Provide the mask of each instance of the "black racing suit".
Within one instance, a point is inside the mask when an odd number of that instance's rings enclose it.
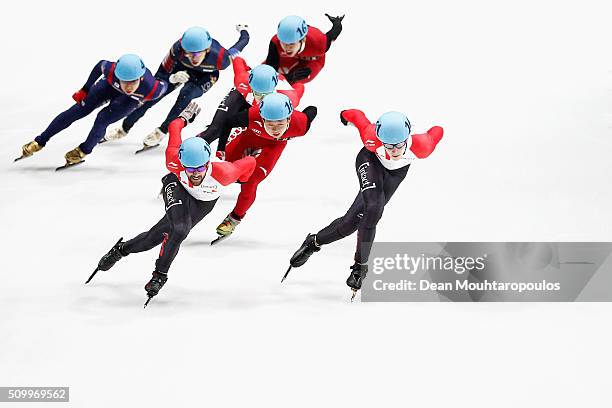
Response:
[[[132,253],[144,252],[162,244],[159,256],[156,262],[156,272],[167,274],[170,266],[177,254],[180,246],[194,226],[198,223],[213,209],[217,200],[207,201],[197,200],[187,192],[175,174],[170,173],[162,178],[163,188],[163,195],[165,206],[165,215],[148,231],[142,233],[124,244],[121,251],[126,255]]]
[[[335,220],[316,234],[316,243],[321,245],[328,244],[348,236],[358,230],[358,239],[355,257],[355,261],[361,264],[367,263],[376,231],[376,226],[382,215],[385,206],[406,176],[410,165],[394,170],[386,169],[375,154],[364,147],[357,155],[355,163],[356,172],[360,187],[360,191],[345,215]]]

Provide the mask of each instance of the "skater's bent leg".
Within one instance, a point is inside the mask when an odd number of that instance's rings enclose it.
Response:
[[[56,116],[44,131],[34,139],[40,146],[45,146],[51,137],[69,127],[73,123],[78,120],[81,119],[91,113],[96,107],[94,106],[83,106],[79,104],[75,104],[67,110]]]
[[[376,226],[382,215],[386,201],[385,199],[384,186],[386,171],[378,159],[375,154],[364,148],[358,153],[355,163],[356,174],[360,184],[360,191],[363,202],[363,214],[359,222],[358,233],[357,247],[355,255],[355,261],[362,264],[367,262],[371,248],[376,232]]]
[[[44,146],[51,137],[70,126],[74,122],[88,115],[108,100],[115,92],[110,85],[105,82],[98,82],[90,90],[83,102],[74,104],[68,109],[58,115],[40,135],[34,139],[39,145]]]
[[[260,168],[256,168],[255,172],[249,179],[249,180],[241,185],[241,191],[239,195],[235,206],[233,210],[233,213],[239,220],[243,218],[256,199],[258,185],[265,178],[265,174]]]
[[[99,142],[103,138],[107,128],[110,124],[119,120],[137,108],[138,102],[126,96],[122,95],[112,100],[109,105],[100,111],[97,116],[86,140],[78,146],[86,154],[90,154],[93,149]]]
[[[176,89],[176,84],[168,84],[168,88],[166,92],[157,99],[146,102],[132,112],[123,120],[122,124],[122,128],[125,132],[129,132],[129,131],[136,123],[139,120],[145,115],[148,110],[159,102],[169,94]]]
[[[354,233],[358,228],[360,220],[363,215],[363,200],[359,192],[353,203],[345,215],[336,219],[326,227],[319,231],[316,235],[316,243],[319,245],[323,245],[331,243],[346,237]]]
[[[142,233],[124,243],[121,250],[126,254],[144,252],[149,250],[161,244],[170,228],[170,225],[166,215],[148,231]]]
[[[168,221],[169,227],[163,240],[159,256],[156,262],[156,271],[163,273],[167,273],[172,262],[178,253],[181,243],[187,236],[193,225],[190,212],[197,207],[196,200],[186,192],[175,174],[170,173],[162,179],[164,190],[164,200],[166,215]]]
[[[361,193],[364,199],[365,205],[363,217],[359,225],[358,232],[357,246],[355,256],[355,261],[361,264],[367,263],[371,249],[376,233],[376,226],[383,214],[385,203],[385,197],[382,189],[377,189],[367,190]]]
[[[224,123],[225,119],[241,111],[249,108],[250,106],[239,92],[234,88],[224,97],[219,105],[211,122],[207,129],[197,135],[197,136],[205,139],[209,144],[218,139]]]

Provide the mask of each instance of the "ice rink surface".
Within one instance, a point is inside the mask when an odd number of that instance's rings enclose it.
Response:
[[[611,241],[612,70],[608,5],[604,2],[468,2],[312,2],[290,5],[273,2],[174,2],[164,5],[147,2],[17,2],[3,5],[0,122],[1,234],[0,301],[0,386],[71,386],[71,407],[314,407],[611,407],[610,304],[558,304],[352,303],[345,281],[352,263],[355,236],[326,247],[280,285],[289,258],[308,232],[316,231],[346,211],[358,189],[353,164],[361,145],[356,129],[342,127],[337,117],[342,108],[360,108],[373,120],[388,109],[406,112],[416,133],[440,124],[446,135],[430,158],[414,164],[378,224],[378,241]],[[153,73],[172,43],[191,25],[203,25],[226,47],[236,42],[235,23],[250,24],[251,41],[243,55],[252,66],[262,61],[280,18],[295,13],[326,32],[331,25],[323,13],[346,14],[343,32],[330,50],[324,70],[307,88],[301,107],[316,105],[320,111],[307,137],[291,142],[270,177],[260,185],[257,201],[231,238],[213,248],[214,228],[232,208],[239,188],[232,185],[211,214],[192,231],[172,266],[168,284],[144,311],[145,286],[158,251],[131,255],[84,287],[83,283],[102,256],[120,236],[129,238],[151,227],[164,213],[157,195],[165,168],[162,148],[134,157],[143,137],[162,121],[178,93],[166,98],[148,113],[123,140],[98,146],[82,166],[56,174],[52,169],[64,163],[63,154],[83,141],[93,121],[93,114],[59,134],[32,158],[13,164],[22,145],[41,132],[55,115],[70,106],[72,93],[81,87],[95,62],[133,52],[141,55]],[[204,113],[182,133],[190,137],[204,128],[233,81],[230,67],[210,92],[199,99]]]

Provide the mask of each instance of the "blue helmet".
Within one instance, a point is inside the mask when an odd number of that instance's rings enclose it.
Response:
[[[262,94],[268,94],[273,92],[278,84],[278,75],[275,69],[268,65],[263,64],[256,67],[252,69],[249,78],[249,85],[253,91]]]
[[[376,133],[379,140],[384,143],[395,144],[403,142],[409,138],[411,130],[411,126],[410,122],[404,114],[392,111],[383,114],[378,120],[375,125]]]
[[[132,81],[137,79],[144,75],[146,68],[144,63],[140,57],[134,54],[126,54],[121,56],[117,62],[115,67],[114,74],[119,80],[126,81]]]
[[[265,96],[261,102],[260,107],[260,113],[263,119],[271,121],[283,120],[291,116],[293,109],[292,104],[288,96],[280,93],[272,93]]]
[[[210,161],[211,149],[208,143],[203,138],[197,137],[192,137],[184,140],[180,145],[178,153],[179,159],[183,167],[199,167],[204,165]]]
[[[204,27],[195,26],[186,30],[183,35],[181,39],[181,45],[184,50],[188,52],[199,52],[204,50],[210,47],[212,43],[212,39],[209,33]]]
[[[306,37],[308,30],[308,26],[305,20],[298,16],[287,16],[281,20],[278,26],[277,34],[280,41],[284,43],[295,43],[301,40]]]

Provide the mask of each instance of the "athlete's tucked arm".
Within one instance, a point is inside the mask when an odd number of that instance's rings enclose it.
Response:
[[[274,69],[278,71],[280,62],[280,57],[276,46],[274,42],[270,41],[268,54],[264,63],[265,64],[272,66]]]
[[[104,73],[104,68],[110,66],[108,65],[113,64],[109,61],[104,60],[100,60],[93,68],[87,80],[81,89],[86,92],[88,92],[90,88]]]
[[[312,122],[315,118],[317,114],[317,108],[314,106],[309,106],[302,110],[302,112],[306,117],[307,118],[306,123],[306,132],[308,131]]]
[[[332,23],[332,28],[325,34],[327,38],[327,42],[326,51],[330,48],[332,43],[337,39],[340,34],[342,30],[342,21],[345,15],[341,16],[334,17],[326,13],[325,14]]]
[[[157,79],[157,86],[154,91],[149,100],[155,100],[159,99],[162,95],[164,95],[168,88],[168,82],[162,79]]]
[[[224,161],[211,163],[212,169],[212,177],[224,186],[226,186],[237,181],[246,182],[254,171],[256,164],[256,159],[250,155],[234,162],[226,162]]]
[[[217,149],[217,151],[225,152],[226,144],[232,129],[238,127],[248,127],[249,123],[249,113],[248,108],[235,114],[231,116],[226,117],[221,125]]]
[[[164,58],[155,76],[158,78],[161,78],[168,81],[171,73],[172,73],[178,62],[178,58],[176,54],[180,47],[180,41],[177,41],[171,48]]]

